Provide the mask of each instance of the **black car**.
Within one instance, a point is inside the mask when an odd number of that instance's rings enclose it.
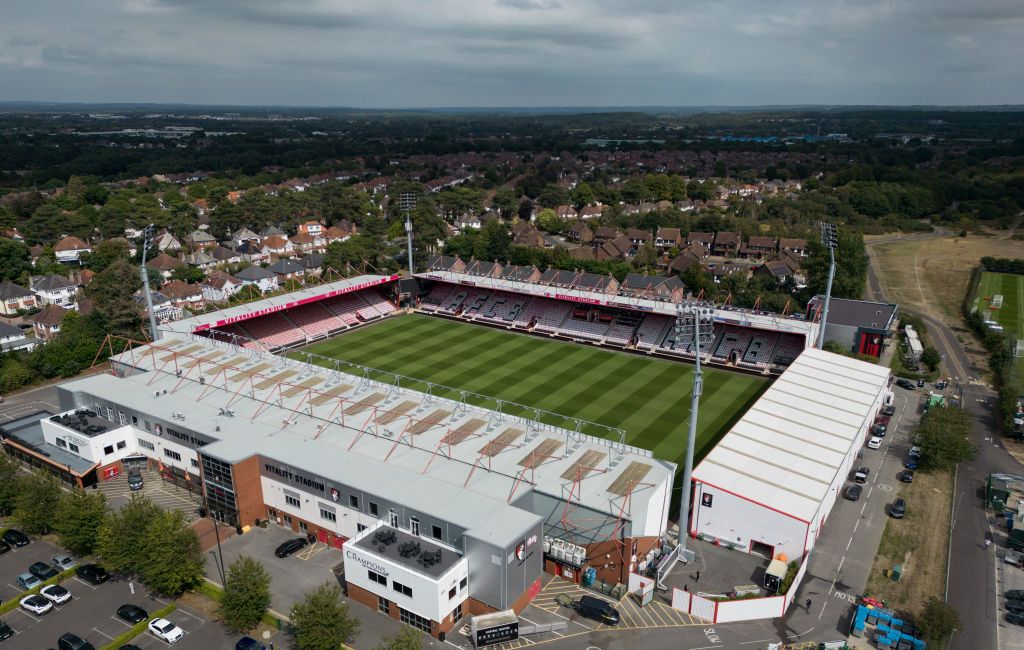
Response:
[[[1020,600],[1024,599],[1024,589],[1012,589],[1014,590],[1009,590],[1004,593],[1005,599],[1010,600]]]
[[[882,408],[881,413],[887,416],[893,416],[896,410],[894,405],[887,405]]]
[[[0,540],[0,554],[3,554],[11,550],[11,547],[7,542]]]
[[[29,572],[41,581],[43,581],[58,575],[60,573],[49,565],[44,562],[34,562],[29,568]]]
[[[1004,618],[1007,622],[1012,624],[1024,626],[1024,614],[1020,614],[1011,612],[1006,614]]]
[[[616,609],[608,602],[598,598],[590,596],[583,596],[575,604],[575,608],[581,615],[604,624],[611,626],[619,624],[619,615]]]
[[[58,650],[95,650],[94,646],[86,640],[72,633],[67,633],[58,638]]]
[[[883,437],[886,435],[887,425],[879,423],[874,425],[871,431],[874,436]]]
[[[235,650],[267,650],[266,646],[251,637],[245,636],[238,641],[235,646]]]
[[[1007,611],[1019,614],[1024,614],[1024,600],[1016,599],[1006,600],[1004,603],[1004,607]]]
[[[283,558],[287,557],[308,545],[308,541],[306,537],[299,537],[287,541],[278,546],[275,551],[275,556],[279,558]]]
[[[94,564],[85,564],[76,568],[76,575],[91,584],[96,585],[106,582],[109,578],[108,572],[101,566]]]
[[[14,635],[14,630],[5,622],[0,621],[0,640],[6,640]]]
[[[142,476],[138,473],[132,473],[128,475],[127,482],[130,490],[135,491],[142,490],[144,486],[144,481]]]
[[[915,455],[908,455],[908,456],[904,463],[905,468],[911,470],[917,470],[919,463],[919,457]]]
[[[900,378],[895,381],[895,384],[900,387],[909,390],[914,390],[915,388],[914,383],[906,379]]]
[[[907,469],[902,472],[899,477],[899,481],[906,483],[912,483],[914,479],[914,470]]]
[[[906,501],[902,498],[897,498],[891,505],[889,511],[889,515],[893,518],[901,519],[906,515]]]
[[[7,529],[2,536],[2,540],[8,544],[15,547],[24,547],[30,543],[29,537],[20,531],[15,529]]]
[[[148,612],[139,606],[132,604],[125,604],[117,609],[117,616],[122,619],[132,624],[135,624],[143,621],[148,618]]]
[[[857,501],[860,497],[863,489],[861,485],[854,484],[846,487],[844,494],[845,498],[851,501]]]
[[[124,644],[126,645],[119,646],[118,650],[142,650],[140,647],[132,644]]]

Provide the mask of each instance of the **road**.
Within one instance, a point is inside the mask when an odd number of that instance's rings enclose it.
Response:
[[[996,432],[998,428],[995,391],[979,381],[980,373],[971,361],[953,331],[943,322],[928,314],[919,314],[928,328],[928,335],[943,359],[943,375],[955,378],[962,390],[964,408],[973,418],[971,438],[979,450],[977,458],[960,466],[957,472],[947,585],[947,602],[959,612],[963,627],[950,644],[951,650],[968,650],[999,647],[1000,624],[995,581],[995,554],[992,548],[986,549],[983,542],[989,523],[979,490],[983,487],[989,473],[995,471],[1016,474],[1024,473],[1024,467],[1004,450]],[[886,296],[874,267],[868,264],[867,297],[873,300],[898,302],[898,296]],[[933,238],[952,234],[944,232],[918,238]],[[897,240],[884,239],[870,242],[868,246]]]

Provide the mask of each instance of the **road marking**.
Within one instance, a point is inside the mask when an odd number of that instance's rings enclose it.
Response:
[[[853,539],[853,537],[851,536],[847,543],[846,548],[845,550],[848,551],[852,543]]]
[[[857,529],[859,525],[860,519],[858,519],[855,523],[854,530],[853,528],[853,533],[856,533]]]
[[[91,630],[111,640],[114,638],[98,629],[94,626]]]

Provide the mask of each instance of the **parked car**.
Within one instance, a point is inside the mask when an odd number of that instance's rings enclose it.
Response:
[[[1020,614],[1024,613],[1024,600],[1016,599],[1013,599],[1004,601],[1004,608],[1008,611],[1015,613]]]
[[[869,439],[867,443],[867,447],[871,449],[879,449],[882,444],[882,438],[874,436]]]
[[[866,467],[859,467],[855,472],[853,476],[853,481],[857,483],[864,484],[866,483],[870,474],[870,469]]]
[[[58,638],[58,650],[95,650],[95,647],[88,641],[72,633],[67,633]]]
[[[887,430],[887,425],[879,423],[874,425],[871,430],[873,435],[880,437],[885,437]]]
[[[919,457],[912,455],[908,455],[904,463],[904,468],[912,470],[917,470],[919,463]]]
[[[53,585],[48,585],[42,588],[39,593],[48,600],[54,604],[59,605],[71,600],[71,592],[62,586],[57,584]]]
[[[908,453],[911,455],[920,457],[922,453],[922,450],[920,446],[916,445],[912,446]]]
[[[0,555],[4,554],[11,550],[11,547],[7,542],[0,540]]]
[[[1015,625],[1024,626],[1024,614],[1012,613],[1012,612],[1006,614],[1004,618],[1007,622]]]
[[[64,554],[53,556],[51,560],[52,567],[59,572],[66,571],[77,566],[77,561],[68,555]]]
[[[119,646],[118,650],[142,650],[140,647],[132,644],[127,644]]]
[[[914,470],[907,469],[907,470],[902,471],[899,477],[899,481],[906,483],[912,483],[914,479]]]
[[[895,382],[896,385],[907,390],[915,390],[915,384],[909,380],[902,378],[898,378]]]
[[[1014,590],[1009,590],[1004,593],[1005,599],[1010,600],[1019,600],[1024,599],[1024,589],[1012,589]]]
[[[20,601],[20,606],[27,611],[37,615],[41,615],[45,614],[53,609],[53,604],[45,598],[37,594],[23,597]]]
[[[17,578],[17,582],[20,588],[27,591],[40,585],[41,583],[38,577],[30,573],[22,573]]]
[[[937,390],[943,390],[947,387],[947,382],[945,381],[939,381],[934,383],[934,388]]]
[[[31,543],[29,537],[20,531],[12,528],[5,531],[2,536],[2,540],[11,546],[21,548]]]
[[[117,609],[117,616],[122,619],[134,625],[148,618],[148,613],[145,609],[133,604],[124,604]]]
[[[895,413],[895,406],[890,404],[883,407],[881,411],[885,416],[893,416]]]
[[[845,498],[851,501],[857,501],[860,497],[863,489],[861,485],[854,484],[846,487],[844,494]]]
[[[906,501],[902,498],[897,498],[891,505],[889,511],[889,515],[893,518],[901,519],[906,515]]]
[[[918,378],[916,383],[917,387],[921,388],[925,386],[925,380],[920,378]]]
[[[36,576],[40,581],[44,581],[50,578],[57,576],[59,572],[51,566],[44,562],[34,562],[29,568],[29,572]]]
[[[95,564],[88,564],[77,567],[76,571],[76,575],[91,584],[96,585],[106,582],[109,578],[109,573],[102,567]]]
[[[0,621],[0,641],[5,640],[13,636],[14,636],[15,632],[6,622]]]
[[[287,557],[308,545],[308,541],[306,537],[298,537],[284,542],[277,547],[275,551],[275,556],[279,558],[283,558]]]
[[[127,480],[130,491],[137,491],[142,490],[144,486],[144,482],[143,478],[141,474],[137,472],[129,473]]]
[[[158,618],[151,621],[148,626],[149,632],[158,638],[170,644],[174,643],[181,639],[184,635],[184,631],[179,627],[173,623],[163,618]]]
[[[596,621],[612,626],[619,624],[619,615],[616,609],[608,602],[592,596],[583,596],[575,604],[575,608],[581,615]]]
[[[887,425],[890,423],[891,419],[889,416],[883,413],[876,418],[876,423],[879,424]]]
[[[250,637],[247,636],[242,638],[236,643],[235,650],[267,650],[267,647],[258,641]]]

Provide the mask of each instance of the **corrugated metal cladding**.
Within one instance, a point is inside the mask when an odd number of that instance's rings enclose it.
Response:
[[[724,521],[718,513],[713,520],[703,520],[700,499],[695,499],[692,530],[726,538],[730,531],[747,531],[746,538],[758,540],[778,526],[788,526],[786,519],[811,523],[811,535],[805,548],[810,548],[819,528],[831,509],[837,488],[842,485],[853,458],[888,391],[889,369],[813,348],[804,351],[723,438],[694,471],[694,480],[701,494],[730,494],[758,505],[762,513],[737,508],[736,521]],[[801,554],[806,545],[801,539],[789,553]],[[754,521],[767,527],[762,530],[752,527]]]
[[[751,549],[752,543],[757,542],[771,548],[773,556],[781,552],[794,559],[801,557],[808,534],[808,524],[769,509],[761,505],[705,484],[697,484],[695,492],[690,531],[699,532],[724,544],[734,544],[737,550],[748,552],[755,550],[767,551],[767,549]]]

